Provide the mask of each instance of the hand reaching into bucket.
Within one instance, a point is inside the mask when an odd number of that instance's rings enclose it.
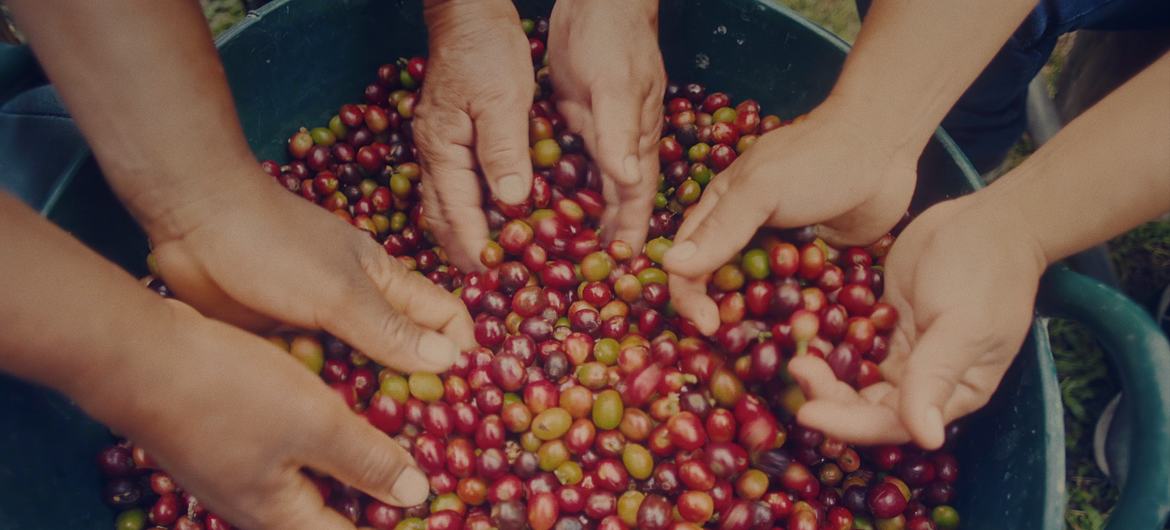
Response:
[[[442,242],[451,260],[465,270],[481,269],[478,255],[488,241],[488,227],[483,212],[479,170],[494,196],[506,204],[520,204],[528,198],[533,183],[528,138],[528,113],[535,93],[531,54],[515,7],[508,0],[486,0],[473,2],[425,1],[430,53],[425,81],[413,125],[414,140],[422,158],[423,178],[423,211],[428,229]]]
[[[602,222],[607,238],[623,240],[639,250],[645,240],[657,184],[659,165],[657,146],[661,126],[662,102],[666,81],[662,59],[657,40],[658,1],[654,0],[559,0],[551,13],[548,51],[551,77],[555,90],[557,109],[565,118],[570,130],[581,135],[601,170],[606,208]]]
[[[886,381],[857,391],[836,379],[826,363],[809,355],[793,359],[788,367],[810,399],[798,412],[800,422],[847,442],[876,443],[915,442],[929,450],[943,444],[944,425],[982,406],[992,395],[1019,348],[1031,322],[1033,302],[1041,274],[1048,265],[1170,210],[1170,123],[1164,118],[1170,111],[1164,88],[1170,83],[1170,53],[1069,124],[1056,137],[1011,172],[976,194],[933,206],[913,221],[899,237],[887,255],[885,300],[899,310],[899,326],[891,337],[890,354],[880,368]],[[1115,175],[1107,182],[1101,180],[1104,174]]]
[[[868,243],[890,229],[905,211],[915,185],[917,159],[945,114],[1033,7],[1034,2],[968,2],[949,0],[919,3],[878,2],[870,9],[864,26],[829,97],[802,122],[764,134],[748,152],[712,180],[700,202],[685,221],[664,266],[671,275],[671,292],[680,313],[695,322],[703,333],[714,333],[718,324],[715,305],[704,293],[705,278],[742,248],[760,226],[788,228],[816,224],[821,236],[835,243]],[[937,20],[964,20],[962,25],[939,25]]]
[[[6,330],[0,337],[0,364],[5,372],[55,388],[120,434],[132,438],[208,507],[246,529],[354,529],[338,512],[328,508],[305,470],[328,474],[387,503],[406,507],[425,501],[430,487],[407,451],[348,408],[341,397],[287,353],[266,340],[219,321],[204,317],[188,306],[157,295],[10,196],[0,193],[0,247],[13,251],[0,253],[0,311]]]
[[[1019,348],[1031,321],[1032,307],[1039,279],[1047,263],[1039,247],[1028,237],[1004,237],[1012,232],[1001,216],[980,217],[968,201],[960,200],[936,205],[917,218],[896,240],[885,261],[886,283],[884,300],[898,311],[898,323],[890,338],[889,356],[880,367],[885,380],[858,391],[837,379],[826,362],[810,355],[795,357],[788,367],[810,400],[799,411],[799,420],[834,437],[856,443],[902,443],[912,440],[931,450],[943,445],[945,424],[980,408],[992,395]]]
[[[111,186],[153,241],[162,277],[202,312],[237,325],[256,328],[275,321],[328,330],[385,363],[406,370],[441,370],[453,362],[458,348],[474,346],[471,318],[457,298],[407,271],[372,240],[318,208],[287,193],[261,171],[245,140],[219,58],[201,12],[195,4],[112,2],[101,7],[72,1],[17,2],[12,5],[36,52],[93,149]],[[135,39],[93,38],[114,32],[129,19],[143,21]],[[409,308],[429,307],[426,315]]]
[[[671,249],[665,256],[665,268],[670,274],[670,290],[677,309],[707,335],[715,332],[719,324],[718,309],[705,290],[711,273],[731,259],[746,246],[761,225],[783,228],[817,225],[819,235],[834,244],[868,244],[887,232],[902,216],[909,203],[914,184],[916,158],[884,149],[880,143],[866,141],[860,134],[860,126],[851,119],[828,116],[829,110],[824,108],[798,122],[763,135],[745,154],[711,181],[698,203],[688,212]]]
[[[407,270],[367,234],[288,192],[253,167],[244,167],[232,192],[206,203],[199,201],[146,228],[152,237],[158,271],[175,293],[209,316],[254,329],[269,328],[274,321],[310,329],[325,329],[383,364],[404,371],[443,371],[454,361],[460,349],[474,348],[473,322],[458,299],[420,275]]]

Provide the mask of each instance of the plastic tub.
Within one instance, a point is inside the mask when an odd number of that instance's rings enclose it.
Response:
[[[356,100],[378,65],[395,57],[426,52],[419,0],[276,0],[219,38],[219,45],[249,142],[260,158],[284,158],[284,138],[303,123],[323,123],[342,103]],[[1057,530],[1064,527],[1064,437],[1060,396],[1043,318],[1038,317],[1020,354],[989,405],[968,419],[957,453],[961,463],[958,506],[965,528]],[[826,95],[840,70],[848,46],[835,37],[773,2],[737,0],[662,1],[661,43],[671,79],[706,83],[737,96],[756,98],[767,111],[789,117],[808,111]],[[6,405],[0,417],[0,448],[7,457],[0,467],[0,529],[108,529],[114,514],[100,502],[94,456],[110,434],[59,396],[15,380],[0,378],[0,397]],[[1129,300],[1101,285],[1061,268],[1046,275],[1041,295],[1043,310],[1068,314],[1091,325],[1113,356],[1131,407],[1121,412],[1140,419],[1130,440],[1129,479],[1109,528],[1113,530],[1155,528],[1164,522],[1170,497],[1170,385],[1170,348],[1149,317]],[[92,161],[43,178],[57,179],[35,202],[47,216],[135,274],[144,274],[145,239],[107,189]],[[978,175],[941,130],[924,153],[913,210],[981,187]],[[520,2],[522,14],[547,13],[549,2]],[[0,131],[8,125],[0,112]]]

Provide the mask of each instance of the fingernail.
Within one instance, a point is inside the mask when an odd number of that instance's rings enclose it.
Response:
[[[680,244],[676,244],[669,249],[664,256],[664,259],[668,261],[681,261],[685,262],[695,255],[697,250],[697,245],[690,241],[685,241]]]
[[[941,446],[944,441],[945,435],[944,431],[945,429],[940,409],[937,407],[931,407],[927,409],[924,419],[929,430],[929,435],[933,438],[940,438],[935,440],[929,440],[928,442],[935,447]]]
[[[414,506],[423,503],[429,494],[429,484],[427,478],[419,469],[412,466],[408,466],[402,471],[392,487],[391,493],[397,501],[404,506]]]
[[[509,204],[517,204],[525,200],[529,194],[529,190],[525,187],[524,182],[520,175],[516,174],[512,174],[502,177],[497,183],[497,188],[496,192],[499,199]]]
[[[638,159],[633,155],[628,155],[623,162],[623,168],[622,183],[629,185],[638,183],[640,177],[638,169]]]
[[[420,339],[417,354],[426,364],[437,366],[436,371],[445,369],[451,366],[455,361],[458,354],[458,350],[454,342],[445,336],[436,332],[426,332]]]

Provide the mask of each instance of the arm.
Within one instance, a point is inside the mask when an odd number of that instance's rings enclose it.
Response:
[[[925,1],[901,0],[875,0],[827,102],[844,112],[857,115],[856,120],[888,147],[916,160],[942,119],[1036,5],[1038,0],[995,0],[976,2],[957,0]]]
[[[92,147],[109,182],[150,236],[162,276],[180,297],[211,317],[252,328],[271,325],[273,319],[297,326],[328,331],[389,366],[404,370],[442,370],[454,360],[458,347],[473,347],[471,320],[457,299],[391,260],[373,240],[319,208],[288,193],[261,171],[245,142],[222,68],[196,1],[113,0],[102,2],[67,0],[17,0],[9,3],[41,61]]]
[[[8,3],[42,64],[87,139],[111,185],[153,239],[170,239],[188,231],[199,205],[191,203],[190,197],[214,198],[238,189],[239,169],[256,163],[243,137],[223,70],[197,2],[183,1],[116,0],[105,2],[62,0],[16,0]],[[247,178],[264,178],[258,171]]]
[[[1123,232],[1170,209],[1170,96],[1170,55],[1165,55],[1061,131],[1052,141],[972,201],[982,213],[1005,212],[1013,217],[1015,226],[1034,240],[1048,263],[1052,263]]]
[[[817,224],[820,236],[837,244],[865,244],[884,234],[903,216],[915,187],[917,159],[940,120],[1034,6],[1033,0],[996,0],[978,3],[961,0],[919,1],[880,0],[875,3],[829,97],[800,122],[763,135],[755,145],[715,179],[683,224],[664,265],[671,274],[671,291],[679,311],[709,334],[719,326],[715,306],[705,293],[705,277],[740,251],[761,225],[784,228]]]
[[[1032,317],[1032,308],[1039,278],[1048,264],[1121,232],[1170,209],[1170,99],[1165,96],[1170,83],[1170,58],[1168,54],[1066,127],[1032,157],[984,191],[933,206],[912,222],[896,241],[886,261],[887,281],[885,300],[896,307],[901,317],[891,340],[891,354],[881,367],[887,381],[857,392],[836,380],[823,361],[807,357],[794,359],[789,368],[812,399],[798,413],[802,422],[845,440],[868,443],[904,442],[911,439],[930,449],[942,444],[944,424],[980,408],[991,396],[1022,343]]]
[[[429,491],[427,480],[400,446],[349,411],[340,399],[307,369],[268,342],[230,326],[204,318],[186,306],[159,297],[6,194],[0,194],[0,288],[0,318],[6,325],[0,337],[0,364],[4,370],[65,392],[90,414],[142,445],[200,499],[235,523],[250,528],[278,528],[350,530],[354,527],[324,504],[315,487],[300,472],[305,466],[330,474],[386,502],[409,506],[423,501]]]

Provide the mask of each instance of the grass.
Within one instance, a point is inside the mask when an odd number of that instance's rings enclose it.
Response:
[[[216,35],[229,28],[241,19],[246,14],[245,6],[243,0],[201,0],[200,2],[212,33]]]
[[[1069,495],[1066,522],[1068,528],[1074,530],[1095,530],[1103,527],[1104,515],[1115,502],[1118,493],[1097,468],[1093,458],[1092,444],[1095,425],[1098,416],[1119,389],[1115,380],[1109,372],[1104,353],[1087,329],[1072,321],[1054,320],[1049,323],[1050,336],[1064,409],[1066,452],[1066,478]]]
[[[1116,379],[1110,374],[1104,353],[1087,330],[1075,322],[1054,320],[1050,324],[1050,334],[1064,407],[1067,451],[1066,462],[1068,501],[1065,524],[1069,530],[1099,530],[1104,527],[1105,516],[1117,498],[1117,491],[1097,469],[1092,455],[1092,438],[1096,420],[1105,406],[1118,390]],[[1170,282],[1170,220],[1164,219],[1146,224],[1110,242],[1111,254],[1126,293],[1147,307],[1152,307],[1158,295]],[[850,42],[855,40],[860,25],[853,0],[780,0]],[[245,14],[242,0],[201,0],[213,33],[217,34],[239,20]],[[1075,36],[1063,37],[1044,71],[1051,95],[1055,89],[1053,81],[1064,65],[1064,60]],[[1024,137],[1016,146],[1000,171],[990,175],[991,179],[1026,159],[1035,149],[1029,137]]]

